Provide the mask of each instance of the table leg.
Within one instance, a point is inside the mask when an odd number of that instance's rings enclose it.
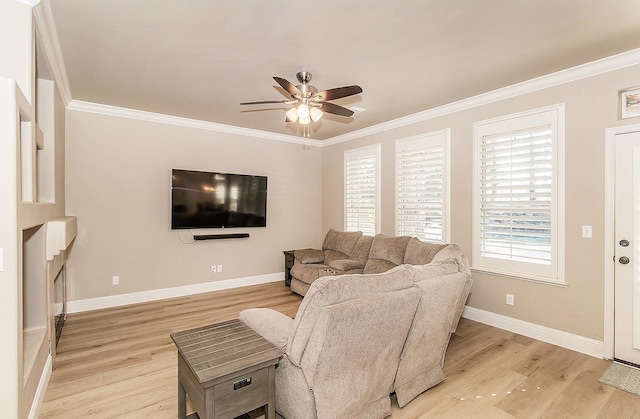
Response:
[[[275,407],[275,403],[270,403],[264,407],[265,415],[265,419],[274,419],[276,418]]]
[[[181,384],[182,383],[178,383],[178,418],[181,419],[186,419],[187,408],[186,405],[186,392],[184,388]]]
[[[276,403],[275,386],[275,366],[270,366],[268,369],[269,378],[268,397],[268,403],[265,407],[265,419],[276,419],[275,407]]]

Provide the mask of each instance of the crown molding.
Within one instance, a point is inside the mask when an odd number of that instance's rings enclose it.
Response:
[[[454,113],[529,93],[594,76],[634,65],[640,64],[640,48],[560,71],[485,93],[389,121],[375,125],[356,131],[324,140],[321,146],[328,146],[391,130]]]
[[[33,5],[33,13],[42,43],[43,52],[47,60],[56,85],[59,91],[65,106],[71,102],[72,98],[67,75],[56,29],[50,5],[49,0],[31,0],[27,2]]]
[[[306,139],[294,136],[241,127],[234,126],[199,120],[156,113],[114,106],[74,100],[68,104],[67,109],[72,110],[138,120],[186,127],[257,138],[319,147],[322,144],[320,140]]]
[[[640,63],[640,48],[629,51],[502,88],[416,113],[324,140],[306,139],[290,135],[280,134],[265,131],[155,113],[94,103],[73,100],[70,89],[49,0],[21,0],[33,6],[34,14],[42,39],[44,52],[49,62],[50,68],[67,109],[189,127],[219,132],[319,147],[325,147],[395,129],[514,97],[624,68]]]

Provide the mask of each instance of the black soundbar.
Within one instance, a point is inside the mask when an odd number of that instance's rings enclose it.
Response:
[[[197,240],[204,240],[225,239],[242,238],[246,238],[250,237],[249,233],[236,233],[232,234],[223,234],[201,235],[194,235],[194,239]]]

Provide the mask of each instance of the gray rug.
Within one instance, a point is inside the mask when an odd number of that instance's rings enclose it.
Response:
[[[620,364],[614,362],[611,364],[598,381],[601,383],[612,386],[627,392],[640,396],[640,370],[632,367]]]

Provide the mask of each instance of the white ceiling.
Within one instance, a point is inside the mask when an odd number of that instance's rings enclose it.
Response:
[[[358,96],[333,101],[342,106],[357,106],[367,110],[350,118],[327,115],[312,127],[311,139],[326,139],[640,47],[640,0],[423,0],[405,1],[371,0],[354,1],[340,0],[299,1],[263,0],[49,0],[73,99],[291,135],[300,135],[299,125],[284,122],[286,105],[239,106],[240,101],[283,100],[282,90],[271,77],[280,76],[296,84],[295,73],[303,69],[314,74],[312,84],[320,90],[358,83],[365,91]]]

